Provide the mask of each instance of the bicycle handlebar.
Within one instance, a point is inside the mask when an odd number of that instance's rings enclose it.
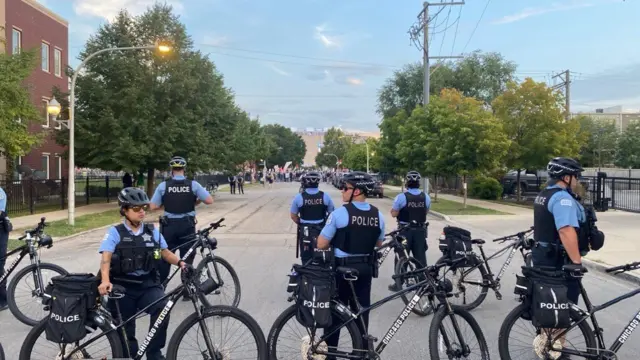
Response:
[[[509,240],[513,240],[511,239],[517,238],[519,239],[523,237],[527,234],[533,231],[534,227],[532,225],[528,230],[516,233],[516,234],[506,236],[499,238],[493,240],[493,242],[498,242],[502,241],[503,242]]]
[[[385,237],[391,236],[395,236],[396,235],[400,232],[408,227],[412,226],[417,226],[418,224],[415,220],[407,224],[403,224],[397,229],[386,234],[385,233]],[[424,224],[425,227],[429,225],[429,221]]]
[[[25,235],[17,239],[19,240],[23,240],[29,235],[33,236],[40,233],[45,227],[49,225],[49,224],[45,222],[46,218],[42,217],[36,227],[30,230],[28,230],[24,231]]]
[[[619,273],[634,270],[640,268],[640,262],[632,262],[634,263],[630,263],[605,269],[606,273],[615,272]]]

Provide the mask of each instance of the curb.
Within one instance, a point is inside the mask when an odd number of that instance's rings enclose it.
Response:
[[[451,221],[451,218],[448,216],[444,214],[431,210],[430,211],[429,209],[428,214],[445,221]],[[385,193],[383,196],[384,198],[393,200],[393,198],[388,196]]]
[[[609,265],[605,266],[604,264],[585,258],[582,258],[582,261],[586,268],[590,270],[594,270],[601,273],[612,277],[629,281],[636,284],[640,284],[640,277],[635,275],[628,272],[622,273],[615,275],[610,274],[605,271],[608,267],[612,267],[615,265]]]

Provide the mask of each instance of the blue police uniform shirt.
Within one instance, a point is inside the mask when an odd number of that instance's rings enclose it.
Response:
[[[328,240],[331,241],[335,236],[337,229],[347,227],[349,220],[348,211],[343,205],[330,214],[324,227],[321,232],[321,235]],[[357,256],[368,255],[370,254],[349,254],[339,249],[335,248],[334,249],[335,256],[340,258],[352,256]],[[365,202],[352,201],[353,205],[360,210],[366,211],[371,209],[371,205]],[[383,214],[379,211],[380,226],[381,232],[378,240],[384,240],[385,236],[384,231],[385,227]]]
[[[407,205],[406,197],[403,193],[396,195],[392,206],[392,210],[399,211]],[[418,195],[423,191],[418,188],[410,188],[405,191],[413,195]],[[425,193],[425,200],[426,210],[430,210],[431,200],[429,195]],[[407,224],[404,222],[398,221],[399,224]]]
[[[7,201],[7,197],[6,194],[2,188],[0,186],[0,212],[6,212]]]
[[[102,253],[104,251],[115,252],[116,247],[120,241],[120,236],[115,226],[112,226],[107,232],[99,248],[98,253]],[[160,244],[160,248],[163,250],[169,248],[164,238],[157,228],[154,228],[153,233],[153,237],[155,242]],[[130,227],[123,221],[125,228],[134,236],[141,235],[144,230],[144,222],[135,234]],[[138,270],[128,274],[135,276],[140,276],[148,274],[150,272],[141,270]]]
[[[548,209],[553,215],[557,231],[566,226],[570,226],[575,228],[579,228],[579,223],[585,221],[586,217],[583,206],[574,198],[571,195],[567,190],[555,192],[549,199],[547,205]],[[545,189],[561,188],[559,185],[550,185]]]
[[[290,208],[290,212],[295,215],[298,215],[300,209],[303,205],[303,201],[302,194],[298,193],[294,198]],[[335,207],[330,196],[325,192],[323,198],[324,203],[327,207],[327,212],[330,213],[334,211]],[[324,220],[305,220],[300,217],[300,223],[313,224],[317,224],[322,222]],[[307,194],[312,195],[317,194],[320,190],[317,188],[307,188],[304,190]]]
[[[151,200],[151,202],[158,206],[162,206],[162,197],[165,193],[166,189],[166,182],[163,181],[162,183],[158,185]],[[196,181],[192,179],[192,191],[195,196],[202,201],[206,200],[210,194]],[[180,218],[184,217],[189,216],[195,217],[197,212],[193,211],[182,214],[175,214],[164,211],[164,216],[167,216],[169,218]],[[184,180],[185,176],[180,175],[171,177],[175,180]]]

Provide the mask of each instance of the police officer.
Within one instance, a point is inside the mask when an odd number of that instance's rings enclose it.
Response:
[[[152,211],[164,206],[164,214],[160,221],[162,233],[170,249],[175,249],[186,241],[185,237],[195,233],[195,206],[201,201],[210,206],[213,202],[213,198],[197,181],[186,178],[184,173],[187,162],[183,157],[176,156],[171,159],[170,164],[172,171],[172,177],[158,185],[151,200],[150,207]],[[163,263],[160,269],[160,279],[163,283],[170,273],[170,263]],[[180,255],[184,257],[190,246],[181,246]],[[185,262],[192,264],[195,256],[194,252]],[[185,301],[190,299],[185,297]]]
[[[100,270],[101,283],[98,288],[100,294],[104,295],[112,290],[112,284],[117,284],[125,287],[126,291],[123,298],[118,301],[123,320],[128,319],[138,311],[164,296],[164,291],[159,280],[157,269],[163,259],[168,263],[178,265],[184,270],[189,269],[190,265],[179,259],[174,253],[170,251],[164,238],[152,224],[144,224],[145,211],[150,202],[148,197],[143,190],[131,187],[127,187],[120,191],[118,198],[121,214],[124,218],[123,223],[110,228],[100,246],[99,251],[102,255]],[[160,360],[165,359],[161,352],[166,342],[168,320],[166,316],[163,324],[157,331],[147,348],[147,360]],[[138,343],[135,337],[135,320],[124,326],[129,348],[130,353],[133,357],[138,351]],[[150,316],[150,330],[166,304],[166,300],[157,303],[146,311]],[[121,339],[123,348],[127,344]],[[139,262],[140,257],[145,260]]]
[[[244,194],[243,186],[244,184],[244,178],[243,173],[239,173],[236,177],[238,190],[238,193]]]
[[[327,217],[335,208],[334,203],[329,195],[318,189],[320,180],[320,175],[316,172],[310,172],[301,178],[301,186],[304,190],[294,196],[290,210],[290,216],[293,222],[298,224],[296,258],[299,252],[303,264],[310,260],[313,254],[313,244],[303,242],[318,236]],[[309,234],[305,234],[305,224],[309,224],[306,228]],[[314,224],[314,226],[309,225]]]
[[[228,177],[228,180],[230,188],[230,192],[231,194],[235,194],[236,186],[236,177],[230,174]]]
[[[382,213],[374,206],[366,202],[366,195],[374,189],[375,181],[369,174],[362,172],[352,172],[343,176],[342,199],[346,204],[331,213],[317,241],[318,249],[327,249],[332,245],[334,250],[336,266],[342,266],[356,269],[358,273],[357,280],[353,281],[356,296],[361,305],[367,308],[371,303],[371,286],[377,260],[375,256],[375,246],[381,246],[384,239],[384,218]],[[338,296],[341,301],[355,309],[349,284],[341,275],[337,275]],[[327,346],[337,346],[339,335],[339,330],[326,340]],[[365,312],[362,316],[365,325],[368,329],[369,314]],[[335,319],[333,323],[339,323]]]
[[[410,171],[406,174],[405,181],[407,191],[396,196],[391,211],[391,215],[397,219],[399,226],[408,224],[412,224],[400,233],[407,238],[407,249],[415,259],[425,266],[427,265],[426,251],[428,247],[427,242],[427,233],[426,224],[427,214],[431,204],[431,200],[429,195],[420,190],[420,184],[421,176],[419,172],[415,171]],[[394,283],[388,286],[389,291],[401,291]],[[397,259],[394,259],[394,264],[397,264]]]
[[[3,189],[0,186],[0,276],[4,275],[4,271],[8,244],[8,239],[11,225],[6,212],[7,202],[7,196]],[[8,309],[6,287],[7,281],[5,280],[0,286],[0,311]]]

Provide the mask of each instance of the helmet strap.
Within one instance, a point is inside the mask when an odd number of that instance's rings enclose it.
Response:
[[[142,222],[138,221],[132,221],[125,216],[125,221],[133,228],[138,229],[141,225]]]

